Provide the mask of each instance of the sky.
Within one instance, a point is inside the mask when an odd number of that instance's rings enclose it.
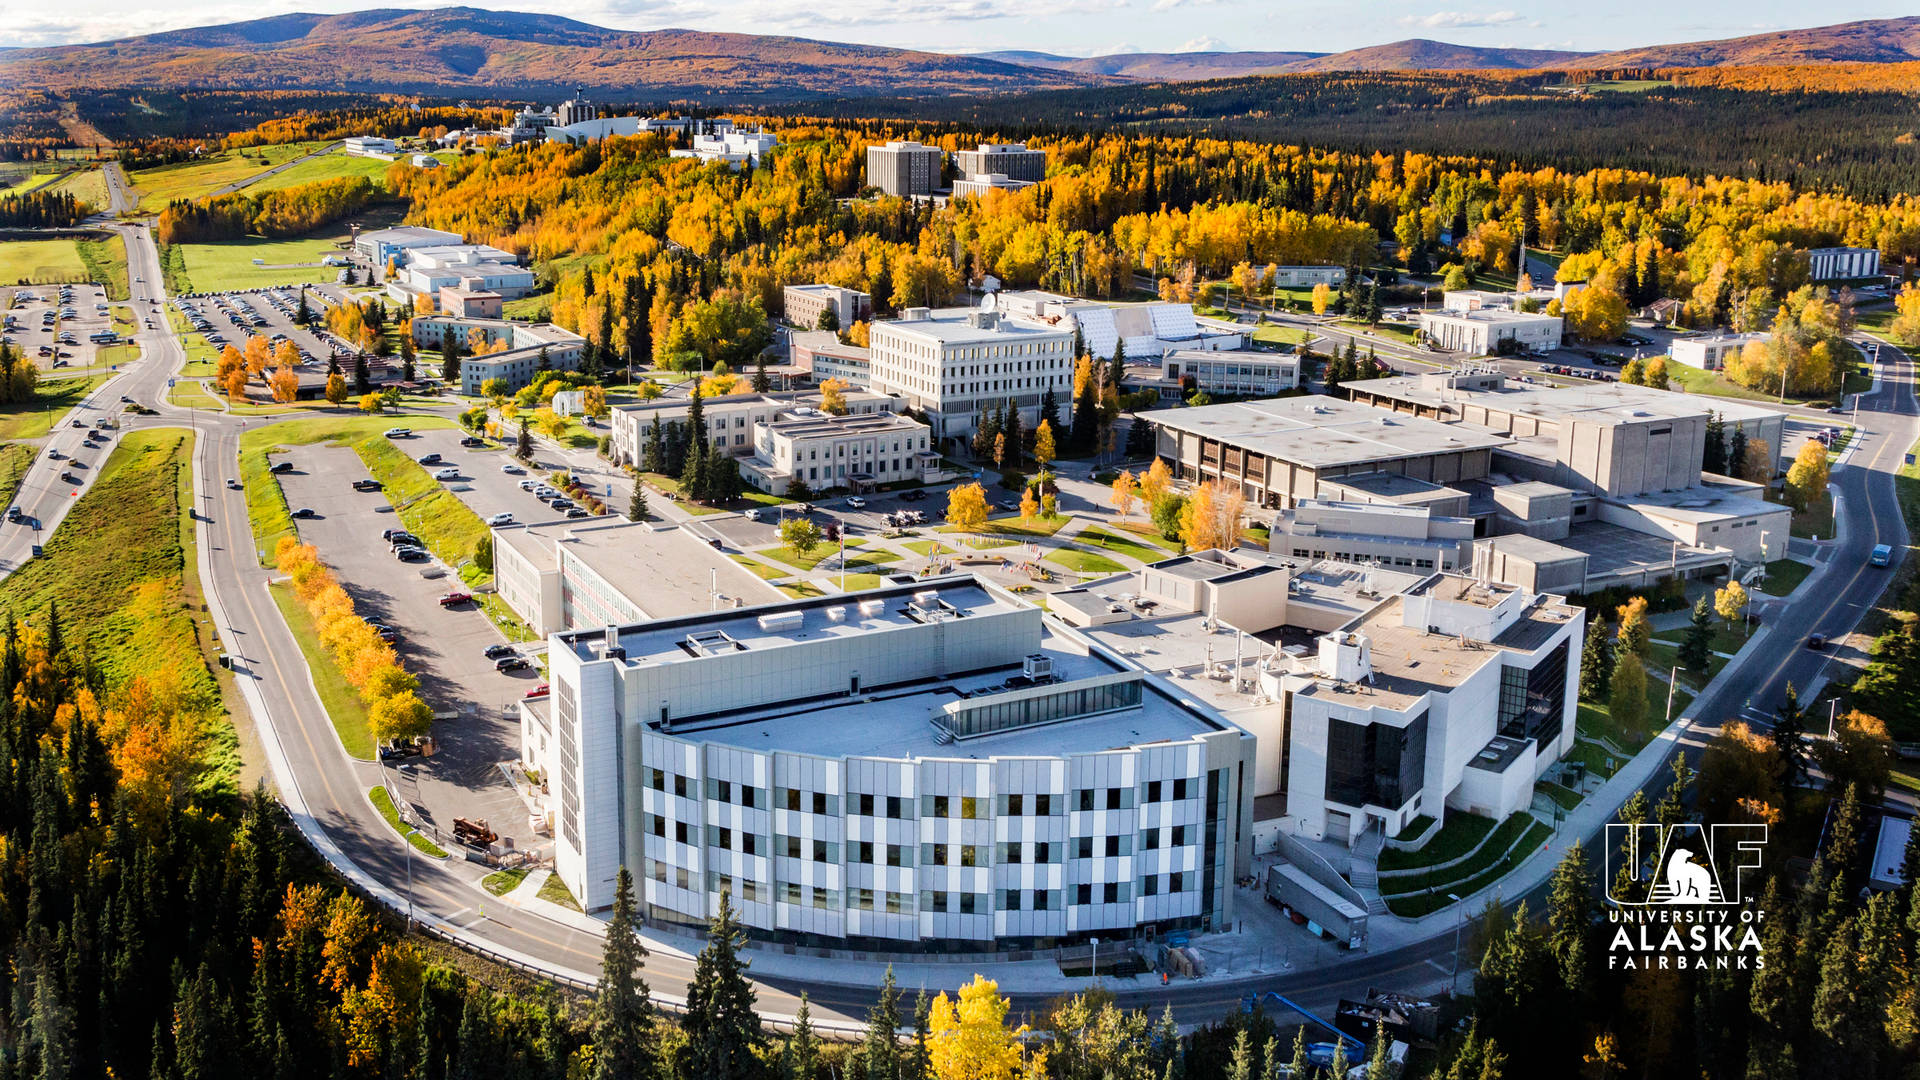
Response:
[[[473,5],[512,10],[549,12],[607,27],[632,30],[676,28],[778,34],[957,53],[1023,48],[1079,57],[1107,53],[1218,50],[1291,50],[1332,52],[1419,36],[1468,45],[1599,51],[1643,45],[1739,36],[1765,31],[1911,14],[1911,6],[1846,0],[1819,7],[1782,0],[1593,0],[1581,5],[1445,0],[1424,4],[1406,0],[1036,0],[831,0],[515,0]],[[0,28],[0,46],[38,46],[100,41],[183,27],[229,22],[299,11],[332,13],[376,7],[439,7],[435,4],[322,0],[179,0],[163,5],[144,0],[67,0],[59,5],[16,6]]]

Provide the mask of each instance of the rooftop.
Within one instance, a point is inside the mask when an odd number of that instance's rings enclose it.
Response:
[[[1421,320],[1440,320],[1492,324],[1538,324],[1544,322],[1560,322],[1562,317],[1536,313],[1524,313],[1505,308],[1480,308],[1469,310],[1443,309],[1420,312]]]
[[[905,310],[899,320],[873,323],[873,327],[923,338],[944,344],[1005,343],[1012,339],[1053,339],[1072,335],[1072,327],[1057,327],[971,308],[947,308],[937,309],[913,308]]]
[[[784,596],[769,584],[683,529],[627,522],[618,518],[562,520],[498,528],[493,532],[500,543],[510,546],[542,570],[558,569],[561,550],[607,582],[614,589],[654,619],[669,618],[706,612],[715,605],[711,589],[716,586],[722,595],[752,604],[776,602]]]
[[[1727,421],[1780,417],[1779,412],[1727,398],[1711,398],[1614,382],[1583,382],[1565,387],[1535,384],[1499,385],[1482,388],[1448,385],[1435,372],[1432,377],[1417,375],[1388,377],[1343,384],[1352,391],[1432,407],[1449,407],[1456,413],[1465,405],[1549,420],[1571,417],[1594,423],[1623,424],[1647,422],[1665,418],[1694,417],[1718,412]]]
[[[1585,554],[1578,550],[1521,533],[1513,533],[1486,538],[1477,542],[1493,550],[1527,560],[1536,565],[1544,565],[1575,559],[1585,559]]]
[[[411,240],[425,240],[458,243],[464,239],[460,234],[416,226],[399,226],[391,228],[358,233],[358,239],[390,243]]]
[[[1480,429],[1387,412],[1370,406],[1318,395],[1219,404],[1152,413],[1156,425],[1227,443],[1301,466],[1320,468],[1494,448],[1508,445],[1512,440]]]
[[[1553,597],[1533,604],[1493,642],[1481,642],[1404,625],[1404,597],[1395,594],[1346,629],[1362,632],[1371,643],[1372,682],[1347,688],[1356,705],[1376,704],[1402,709],[1427,693],[1453,690],[1487,663],[1495,661],[1503,651],[1533,652],[1580,610]],[[1322,679],[1307,693],[1337,693],[1331,681]]]
[[[1415,504],[1437,499],[1456,498],[1463,493],[1455,489],[1396,473],[1382,472],[1369,472],[1321,479],[1321,486],[1335,486],[1365,494],[1381,502]]]
[[[1620,573],[1652,568],[1665,572],[1674,566],[1688,566],[1697,561],[1724,558],[1724,553],[1715,549],[1678,544],[1671,539],[1658,537],[1636,531],[1623,526],[1598,522],[1575,524],[1560,545],[1588,556],[1588,579],[1600,579]]]

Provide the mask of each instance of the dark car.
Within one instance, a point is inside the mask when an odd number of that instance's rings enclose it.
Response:
[[[274,464],[270,467],[269,472],[277,474],[291,472],[294,467],[292,461],[282,461]]]
[[[429,453],[418,458],[417,463],[424,466],[439,464],[442,459],[441,455],[437,453]]]
[[[496,660],[505,656],[514,655],[516,651],[512,645],[501,643],[488,646],[484,652],[485,659]]]
[[[927,492],[923,489],[911,489],[900,494],[899,498],[903,501],[918,501],[927,498]]]
[[[484,448],[486,444],[485,440],[472,436],[461,438],[460,443],[461,447],[476,448]]]
[[[525,658],[516,654],[499,658],[495,664],[496,671],[503,672],[508,672],[528,669],[532,664]]]
[[[382,487],[380,482],[371,478],[352,481],[352,489],[357,492],[365,492],[380,491]]]
[[[407,546],[398,549],[395,554],[400,561],[410,562],[415,561],[426,561],[429,555],[423,548]]]
[[[311,508],[305,507],[301,507],[292,511],[291,517],[297,519],[314,519],[318,517],[317,512]]]
[[[592,516],[590,512],[583,508],[575,507],[566,510],[565,516],[569,519],[576,519],[587,518]]]
[[[1824,635],[1816,634],[1808,636],[1806,643],[1807,648],[1813,650],[1824,650],[1827,644],[1827,640]]]

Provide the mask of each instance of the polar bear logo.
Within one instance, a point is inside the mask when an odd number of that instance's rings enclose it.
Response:
[[[1692,862],[1692,851],[1682,848],[1672,852],[1663,875],[1665,896],[1662,902],[1668,904],[1707,904],[1713,902],[1714,882],[1711,872],[1706,868]]]

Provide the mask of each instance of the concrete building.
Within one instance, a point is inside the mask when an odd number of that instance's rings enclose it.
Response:
[[[1157,455],[1168,460],[1178,479],[1195,484],[1210,480],[1239,486],[1251,507],[1286,508],[1299,499],[1320,497],[1321,482],[1383,471],[1441,485],[1484,478],[1491,472],[1494,449],[1508,445],[1511,439],[1487,431],[1410,416],[1392,416],[1369,406],[1322,396],[1301,396],[1159,411],[1148,414],[1156,429]]]
[[[461,394],[479,396],[487,380],[502,379],[510,390],[526,385],[540,369],[543,360],[551,370],[572,371],[579,366],[585,338],[556,325],[483,318],[466,318],[443,314],[431,316],[417,315],[410,321],[415,346],[440,349],[450,329],[464,351],[473,350],[477,343],[491,349],[504,343],[502,350],[475,355],[463,355],[460,362]]]
[[[912,141],[893,140],[887,143],[867,146],[866,155],[866,183],[889,196],[906,197],[930,195],[944,186],[942,182],[944,151]]]
[[[1212,327],[1196,318],[1190,305],[1154,302],[1119,304],[1077,299],[1037,290],[1000,291],[993,295],[994,310],[1010,317],[1077,330],[1088,352],[1099,359],[1111,359],[1116,348],[1123,349],[1126,360],[1151,362],[1171,350],[1214,351],[1243,349],[1248,340],[1239,329]]]
[[[1002,174],[995,173],[969,177],[955,178],[952,187],[952,197],[957,198],[970,196],[983,197],[994,191],[1014,192],[1033,186],[1033,182],[1012,179]]]
[[[1453,571],[1471,565],[1476,522],[1471,517],[1439,515],[1429,506],[1401,506],[1382,503],[1347,502],[1323,499],[1304,499],[1274,515],[1268,549],[1275,554],[1296,559],[1373,565],[1411,572]]]
[[[397,150],[397,144],[390,138],[363,135],[346,137],[342,140],[344,151],[349,154],[358,156],[391,157]]]
[[[792,481],[801,479],[815,493],[843,489],[864,493],[879,485],[902,482],[923,483],[940,470],[940,455],[930,448],[927,426],[901,414],[882,412],[837,416],[800,405],[754,428],[752,454],[740,461],[740,474],[748,485],[769,494],[783,495]]]
[[[1300,384],[1300,361],[1296,355],[1245,350],[1215,351],[1183,349],[1166,352],[1161,356],[1157,380],[1150,380],[1161,387],[1163,395],[1184,393],[1185,379],[1192,378],[1197,389],[1216,396],[1270,397],[1298,388]]]
[[[540,639],[554,633],[778,601],[779,591],[708,545],[704,539],[666,522],[628,522],[613,516],[493,527],[496,587],[500,596]]]
[[[871,350],[865,347],[841,344],[832,331],[795,332],[790,337],[790,362],[817,386],[829,379],[838,379],[853,387],[865,389],[872,386]]]
[[[461,244],[464,239],[460,234],[414,226],[401,226],[393,228],[359,233],[354,239],[354,251],[360,256],[376,267],[384,268],[389,260],[413,249],[448,246]]]
[[[837,329],[846,329],[856,322],[869,320],[872,315],[871,297],[865,292],[827,284],[787,285],[783,291],[784,318],[787,323],[804,330],[812,330],[818,327],[824,312],[833,310]]]
[[[415,153],[408,159],[414,167],[425,169],[437,169],[443,166],[441,161],[432,155],[424,153]]]
[[[1518,351],[1546,351],[1560,346],[1564,324],[1560,317],[1541,314],[1525,314],[1509,310],[1482,308],[1468,311],[1428,311],[1419,313],[1419,328],[1429,341],[1441,349],[1478,356],[1494,354],[1509,340]]]
[[[693,135],[691,149],[673,149],[669,151],[671,157],[700,159],[703,163],[724,162],[736,170],[748,163],[758,166],[762,158],[777,147],[777,138],[773,133],[756,130],[744,131],[735,129],[729,121],[723,128],[716,126]]]
[[[1423,815],[1440,823],[1457,811],[1499,818],[1528,809],[1536,780],[1573,745],[1584,612],[1559,598],[1454,574],[1420,573],[1211,551],[1178,558],[1048,597],[1050,610],[1114,652],[1138,658],[1188,695],[1255,736],[1253,836],[1257,852],[1294,837],[1342,848],[1394,836]]]
[[[815,389],[758,394],[738,394],[702,400],[703,418],[708,427],[709,445],[741,457],[753,453],[755,431],[762,424],[774,422],[783,414],[800,407],[818,409],[822,402],[821,393]],[[645,441],[653,424],[667,425],[687,421],[691,402],[677,397],[617,406],[610,411],[610,458],[619,465],[637,465],[642,461]],[[844,394],[848,415],[864,415],[902,412],[906,406],[903,399],[853,388]]]
[[[999,408],[1011,400],[1029,427],[1038,423],[1040,406],[1047,388],[1063,403],[1071,395],[1074,336],[1072,327],[1007,317],[998,312],[963,308],[908,308],[897,321],[873,322],[869,334],[872,390],[898,396],[928,416],[937,447],[963,442],[973,436],[981,410]]]
[[[556,872],[588,911],[608,907],[619,867],[635,869],[648,921],[702,925],[727,893],[748,933],[782,943],[839,948],[975,952],[1222,926],[1232,921],[1235,878],[1251,870],[1249,769],[1254,739],[1146,672],[1004,590],[969,577],[946,577],[833,596],[550,637],[551,699],[529,704],[527,760],[551,778]]]
[[[456,245],[413,248],[396,257],[404,261],[385,281],[387,293],[397,301],[410,306],[419,295],[435,297],[445,288],[454,287],[476,292],[494,292],[506,299],[518,298],[532,292],[538,285],[532,268],[520,266],[512,253],[487,245]]]
[[[500,293],[487,290],[473,290],[458,286],[444,286],[440,289],[438,308],[440,312],[455,318],[470,319],[501,319],[504,298]]]
[[[1807,251],[1809,279],[1816,282],[1856,280],[1880,275],[1880,252],[1877,248],[1835,247]]]
[[[1318,284],[1325,284],[1336,288],[1345,284],[1347,274],[1345,268],[1340,266],[1307,265],[1276,267],[1276,288],[1309,288]]]
[[[576,124],[600,118],[600,107],[586,98],[583,88],[576,88],[575,96],[561,103],[555,111],[556,123],[563,126]]]
[[[981,143],[976,149],[956,151],[956,165],[962,177],[973,179],[996,175],[1006,179],[1030,184],[1045,180],[1047,165],[1046,151],[1027,148],[1024,143],[1002,144]]]
[[[544,132],[545,141],[579,146],[613,137],[633,137],[647,132],[645,121],[638,117],[600,117],[563,124],[549,125]]]
[[[1720,370],[1732,358],[1736,356],[1751,342],[1765,342],[1771,337],[1767,332],[1733,334],[1717,334],[1709,336],[1685,336],[1673,338],[1668,348],[1672,360],[1705,370]]]

